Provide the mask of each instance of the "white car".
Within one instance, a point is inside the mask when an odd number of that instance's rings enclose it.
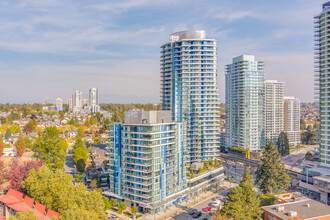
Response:
[[[210,205],[213,207],[218,207],[221,203],[221,201],[220,200],[216,200]]]

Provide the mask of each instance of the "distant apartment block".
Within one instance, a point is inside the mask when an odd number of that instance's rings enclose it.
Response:
[[[284,82],[279,82],[275,80],[266,80],[264,83],[264,121],[265,139],[266,143],[269,141],[274,141],[276,145],[280,133],[284,131],[284,98],[283,100],[284,92]]]
[[[289,144],[295,146],[300,143],[301,143],[300,134],[300,102],[298,98],[292,97],[284,97],[284,130],[287,134],[289,142]]]
[[[72,108],[73,113],[79,113],[82,109],[83,104],[82,103],[82,92],[77,90],[73,92],[72,98],[73,110]]]
[[[256,61],[254,55],[242,55],[237,57],[233,58],[233,63],[226,66],[226,125],[225,146],[226,148],[233,147],[242,147],[253,151],[257,151],[264,148],[264,68],[264,63],[260,61]]]
[[[70,99],[68,101],[69,110],[72,111],[73,109],[73,101],[74,100]]]
[[[99,102],[99,93],[97,88],[93,88],[89,90],[89,101],[90,111],[93,113],[99,112],[100,111]]]
[[[172,120],[178,122],[186,122],[187,142],[187,146],[189,163],[212,159],[218,157],[220,151],[219,144],[219,96],[218,85],[217,62],[217,41],[206,37],[206,32],[202,30],[193,30],[191,31],[183,31],[171,34],[169,42],[161,46],[161,103],[163,110],[171,111]]]
[[[62,111],[63,109],[63,100],[61,98],[57,98],[56,101],[56,108],[58,111]]]

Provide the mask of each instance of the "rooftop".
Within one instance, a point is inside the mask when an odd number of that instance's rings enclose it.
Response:
[[[318,217],[324,217],[329,216],[329,220],[330,218],[330,206],[327,205],[317,201],[310,199],[306,198],[301,200],[293,202],[262,207],[262,209],[282,219],[287,219],[289,215],[289,212],[296,212],[298,217],[301,219],[310,219]],[[284,207],[282,211],[280,207]]]
[[[206,38],[206,34],[205,30],[188,30],[184,31],[176,32],[170,35],[170,42],[174,42],[184,40],[195,40],[204,39]]]

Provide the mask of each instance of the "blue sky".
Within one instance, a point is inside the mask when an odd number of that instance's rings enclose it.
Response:
[[[160,46],[168,41],[169,34],[178,31],[196,29],[206,30],[208,38],[218,39],[219,69],[219,90],[222,103],[224,100],[224,65],[231,63],[232,58],[244,54],[254,54],[257,59],[265,62],[265,79],[274,79],[285,82],[285,95],[298,97],[303,101],[313,101],[313,16],[320,12],[323,1],[317,0],[173,0],[110,0],[106,1],[68,0],[63,1],[47,0],[1,0],[0,8],[0,102],[20,103],[25,102],[42,102],[47,99],[54,102],[56,97],[70,98],[73,90],[80,89],[87,98],[88,88],[99,87],[101,102],[121,103],[142,102],[158,103],[159,99],[159,68]]]

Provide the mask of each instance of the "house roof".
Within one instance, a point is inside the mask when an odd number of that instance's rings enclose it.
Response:
[[[15,190],[10,188],[8,192],[4,196],[0,197],[0,202],[2,202],[6,204],[10,204],[18,202],[18,201],[22,201],[23,196],[24,194]]]
[[[282,219],[287,219],[288,215],[289,212],[292,211],[297,212],[297,216],[302,219],[304,219],[302,218],[311,219],[324,216],[329,216],[330,219],[330,206],[329,206],[318,201],[306,198],[307,199],[299,200],[299,201],[280,204],[262,207],[262,209]],[[277,211],[276,208],[278,206],[283,206],[285,210],[281,211]]]
[[[55,217],[59,217],[59,213],[50,209],[48,209],[47,213],[47,217],[52,218],[54,216]]]

